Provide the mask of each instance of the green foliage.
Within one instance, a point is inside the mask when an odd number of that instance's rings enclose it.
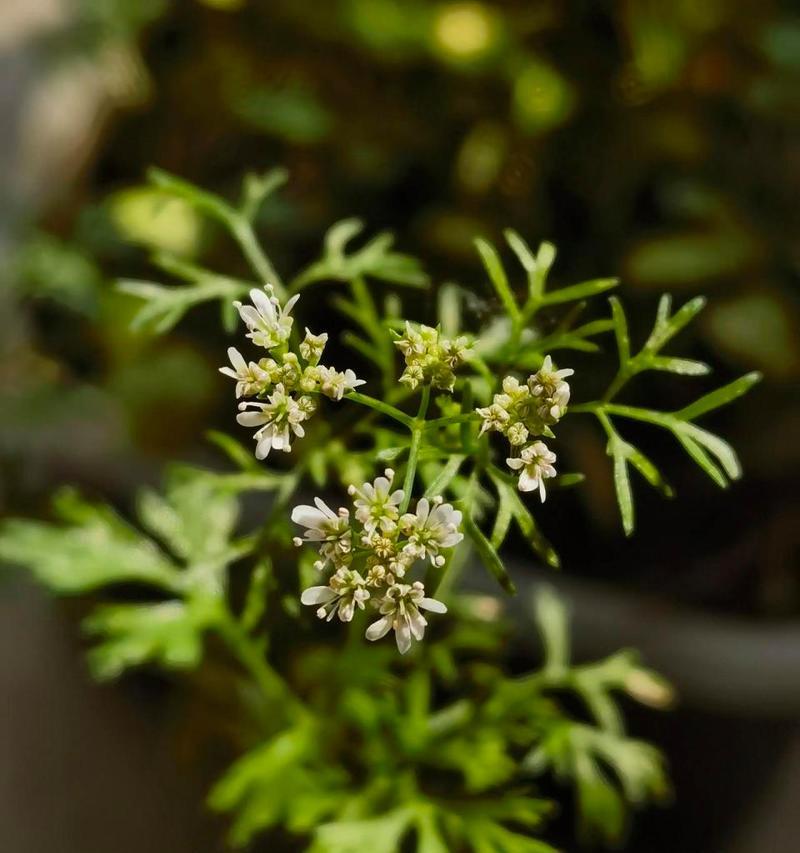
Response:
[[[509,535],[518,534],[550,568],[561,565],[527,490],[543,485],[541,439],[555,440],[560,419],[589,413],[607,435],[623,527],[632,534],[635,520],[630,466],[667,497],[673,492],[652,461],[618,432],[618,419],[636,419],[669,430],[701,468],[721,486],[741,473],[731,445],[694,421],[743,395],[759,378],[752,373],[671,413],[619,404],[615,397],[631,379],[649,369],[699,377],[709,366],[661,352],[704,306],[695,298],[673,314],[668,296],[661,299],[651,334],[634,353],[621,301],[611,296],[609,316],[581,315],[618,281],[604,277],[558,288],[549,286],[557,250],[547,241],[534,250],[513,230],[503,235],[521,270],[519,281],[507,272],[498,250],[483,238],[475,243],[495,296],[491,318],[475,318],[465,291],[452,281],[438,290],[436,326],[406,328],[405,305],[396,293],[378,301],[369,282],[425,289],[430,281],[417,260],[394,250],[392,236],[382,232],[354,250],[351,243],[364,230],[360,220],[343,220],[327,231],[322,255],[285,285],[255,236],[261,206],[287,179],[283,169],[245,177],[238,205],[156,169],[148,177],[158,192],[222,227],[238,245],[259,284],[270,285],[278,303],[316,283],[335,282],[330,302],[349,322],[342,339],[383,384],[379,398],[356,389],[355,377],[318,364],[325,338],[300,338],[287,317],[269,357],[237,369],[238,394],[255,398],[244,420],[260,425],[283,405],[296,404],[291,466],[264,466],[236,440],[216,431],[208,436],[235,468],[221,473],[180,466],[169,469],[162,492],[144,489],[135,504],[141,531],[110,510],[64,492],[55,503],[57,523],[11,520],[0,529],[0,557],[26,567],[56,594],[139,594],[144,585],[150,597],[100,602],[84,621],[92,672],[105,680],[141,664],[173,670],[198,668],[227,650],[236,667],[209,666],[216,688],[241,700],[240,717],[220,727],[234,733],[236,757],[209,794],[209,807],[231,816],[230,844],[244,847],[259,833],[288,834],[315,853],[438,853],[461,849],[484,853],[551,853],[545,830],[554,805],[539,795],[536,781],[546,773],[574,787],[579,836],[617,845],[625,835],[630,810],[669,795],[663,760],[656,748],[627,736],[618,693],[662,708],[671,702],[671,688],[627,650],[590,664],[571,661],[567,610],[551,591],[540,590],[532,607],[543,650],[541,666],[519,676],[505,674],[507,631],[494,598],[462,596],[452,583],[470,548],[506,594],[516,590],[501,553]],[[404,662],[386,644],[362,642],[367,614],[354,609],[348,637],[337,646],[319,642],[310,621],[299,616],[298,593],[320,574],[310,550],[294,556],[290,507],[308,481],[319,487],[359,486],[388,464],[400,468],[404,492],[391,507],[395,519],[408,511],[415,493],[435,504],[454,501],[440,510],[466,542],[455,550],[449,533],[427,556],[426,596],[441,586],[451,615],[431,620],[426,638]],[[133,324],[154,333],[168,332],[194,305],[219,300],[227,328],[236,317],[229,304],[254,286],[163,252],[152,257],[156,267],[184,283],[121,282],[121,289],[145,300]],[[597,352],[599,336],[614,331],[620,366],[603,399],[575,404],[550,352]],[[376,544],[342,515],[349,539],[309,530],[326,550],[344,548],[346,572],[387,570],[364,556],[387,542],[392,520]],[[239,536],[239,495],[247,491],[272,494],[256,529]],[[556,473],[549,469],[553,490],[581,484],[581,473]],[[398,526],[410,525],[429,546],[434,533],[404,516]],[[398,349],[406,360],[410,388],[399,384]],[[332,583],[322,594],[340,606],[340,591]],[[305,409],[292,397],[302,378]],[[270,323],[271,302],[255,322]]]
[[[169,550],[169,554],[156,542],[122,519],[108,507],[88,503],[69,490],[60,493],[53,505],[61,524],[16,520],[6,521],[0,530],[0,558],[29,568],[38,581],[59,595],[82,594],[121,584],[147,585],[174,598],[153,604],[100,604],[83,623],[88,636],[98,641],[89,654],[90,668],[99,679],[113,678],[130,667],[152,662],[170,668],[192,668],[199,663],[202,653],[201,633],[220,622],[229,565],[252,551],[253,539],[234,539],[239,504],[225,475],[217,477],[209,472],[178,465],[169,472],[163,495],[151,490],[141,491],[137,505],[140,524]],[[263,609],[264,588],[257,583],[248,603],[248,620],[255,623]]]
[[[214,610],[201,601],[170,601],[152,605],[106,605],[97,607],[84,622],[85,633],[98,640],[87,656],[93,676],[101,680],[116,678],[127,668],[149,663],[176,669],[193,668],[199,663],[202,653],[201,633],[214,621]]]
[[[372,238],[359,249],[347,253],[347,245],[364,230],[364,223],[358,219],[347,219],[337,223],[329,229],[325,237],[323,257],[309,266],[294,279],[290,286],[291,292],[297,292],[319,281],[337,281],[350,282],[363,278],[372,278],[385,282],[410,287],[423,288],[429,283],[429,279],[415,258],[392,250],[394,237],[386,231]]]
[[[156,544],[126,523],[108,508],[83,501],[72,491],[64,490],[55,498],[54,505],[55,514],[65,523],[57,525],[36,521],[7,520],[0,529],[0,557],[10,562],[27,566],[40,582],[59,594],[82,594],[110,584],[125,583],[143,583],[168,591],[179,589],[182,578],[177,568]]]
[[[594,413],[608,436],[607,453],[613,460],[615,489],[624,529],[627,535],[632,535],[635,525],[634,503],[628,468],[633,465],[648,483],[667,497],[673,497],[673,491],[657,467],[637,448],[622,438],[612,421],[612,416],[633,419],[659,426],[671,432],[690,456],[713,481],[722,488],[741,476],[741,467],[736,453],[727,441],[693,423],[694,419],[734,401],[760,381],[760,374],[753,372],[703,396],[693,403],[673,413],[616,404],[612,401],[627,382],[647,369],[694,376],[706,374],[710,368],[702,362],[660,355],[661,349],[692,320],[705,305],[705,299],[693,299],[671,315],[671,299],[664,295],[660,301],[653,330],[641,350],[632,355],[627,321],[621,302],[613,296],[610,301],[619,358],[619,369],[602,400],[595,403],[583,404],[581,410]]]

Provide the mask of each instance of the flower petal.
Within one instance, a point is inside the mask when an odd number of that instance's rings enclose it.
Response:
[[[305,589],[301,596],[301,602],[305,605],[318,605],[328,603],[338,596],[329,586],[315,586]]]
[[[323,512],[316,508],[308,505],[298,505],[292,511],[291,516],[291,520],[295,523],[308,528],[317,528],[326,521],[326,516]]]
[[[247,365],[244,358],[235,347],[229,347],[227,351],[230,362],[237,372],[241,372],[246,371]]]
[[[366,630],[365,635],[368,640],[374,641],[380,639],[386,635],[391,628],[392,622],[391,618],[389,616],[385,616],[370,625]]]
[[[246,427],[254,427],[261,426],[268,422],[268,417],[261,411],[246,411],[237,414],[236,419],[239,424]]]
[[[405,654],[411,648],[411,629],[407,618],[401,618],[398,622],[395,628],[395,634],[398,651],[402,654]]]

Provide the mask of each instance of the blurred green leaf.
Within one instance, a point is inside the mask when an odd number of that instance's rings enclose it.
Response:
[[[307,832],[335,812],[342,802],[343,774],[332,767],[310,760],[319,750],[310,730],[303,726],[296,726],[283,731],[238,759],[215,785],[208,797],[209,806],[216,811],[233,812],[233,825],[228,839],[236,847],[245,846],[256,832],[283,822],[294,832]]]
[[[138,513],[143,526],[166,545],[174,555],[190,564],[203,564],[222,566],[239,554],[239,549],[232,548],[230,540],[239,515],[238,500],[226,490],[218,488],[215,478],[207,476],[205,472],[182,466],[175,466],[167,472],[163,496],[151,490],[141,491],[137,503]]]
[[[215,620],[215,613],[201,602],[169,601],[151,605],[106,605],[97,607],[83,622],[84,631],[100,641],[88,652],[88,662],[93,675],[101,681],[118,677],[125,669],[149,662],[157,663],[169,669],[186,669],[196,667],[202,655],[202,631]]]
[[[144,304],[133,318],[132,328],[155,334],[164,334],[173,328],[190,309],[204,302],[218,300],[225,304],[229,303],[246,295],[249,289],[248,285],[209,272],[207,277],[193,284],[185,285],[164,285],[146,281],[120,280],[116,287],[122,292],[144,300]]]
[[[752,372],[700,398],[693,403],[675,412],[675,416],[686,421],[693,420],[708,412],[721,407],[737,399],[746,393],[761,380],[761,374],[757,372]]]
[[[516,592],[515,587],[496,550],[485,536],[472,518],[469,507],[464,507],[463,518],[464,529],[475,548],[482,562],[489,572],[507,593],[512,594]]]
[[[291,86],[286,88],[274,89],[253,87],[240,92],[233,98],[232,109],[237,116],[257,129],[295,144],[317,144],[328,137],[334,127],[334,118],[314,94],[304,87]]]
[[[164,553],[106,507],[94,505],[84,501],[71,491],[65,489],[55,499],[55,511],[66,523],[59,525],[20,519],[7,520],[0,528],[0,558],[27,567],[40,582],[58,594],[74,594],[85,593],[109,584],[132,582],[144,583],[172,591],[180,586],[180,573]]]
[[[428,286],[429,279],[417,260],[410,256],[392,251],[394,237],[388,232],[379,233],[359,249],[347,255],[346,246],[357,235],[363,231],[364,225],[359,219],[348,219],[335,224],[328,232],[325,239],[325,251],[322,259],[309,265],[291,282],[289,291],[297,292],[314,283],[325,280],[350,281],[363,277],[376,279],[399,285],[421,288]]]
[[[314,841],[308,853],[361,853],[367,849],[376,853],[398,853],[403,836],[409,831],[414,814],[412,809],[401,807],[380,816],[363,820],[341,821],[321,825],[316,831]]]
[[[520,310],[511,290],[506,273],[496,249],[487,241],[481,238],[476,238],[474,242],[490,280],[507,313],[510,318],[517,318],[520,314]]]

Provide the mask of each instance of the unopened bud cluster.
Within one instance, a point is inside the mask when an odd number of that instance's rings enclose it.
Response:
[[[345,393],[363,384],[350,369],[343,372],[319,364],[328,338],[327,334],[314,335],[308,329],[295,354],[289,346],[293,323],[290,313],[299,296],[293,296],[283,307],[268,284],[263,290],[253,289],[250,293],[251,305],[233,302],[248,330],[247,336],[255,345],[267,350],[269,355],[248,363],[235,347],[229,347],[228,354],[232,366],[220,367],[220,372],[236,380],[235,397],[256,397],[258,401],[240,402],[237,420],[242,426],[258,428],[255,434],[257,459],[264,459],[272,449],[290,452],[292,436],[304,436],[303,424],[315,410],[317,404],[311,394],[320,393],[339,401]]]
[[[395,341],[395,345],[403,354],[406,366],[399,380],[413,390],[422,384],[429,384],[438,389],[445,390],[452,390],[455,382],[455,370],[465,361],[468,343],[466,338],[460,337],[450,340],[442,337],[438,329],[424,325],[414,328],[410,323],[406,322],[404,335]]]
[[[555,370],[550,356],[546,356],[540,369],[522,384],[513,376],[504,377],[501,394],[495,394],[491,405],[476,410],[482,419],[481,434],[490,431],[500,432],[507,438],[511,447],[511,455],[506,461],[511,469],[519,472],[518,486],[521,491],[539,491],[542,502],[546,495],[544,480],[556,476],[555,466],[556,456],[538,436],[553,436],[551,427],[559,421],[566,411],[570,396],[570,386],[565,380],[575,372],[570,369]]]
[[[447,612],[443,603],[425,596],[424,586],[420,581],[410,582],[406,575],[416,562],[428,559],[433,566],[442,567],[445,562],[444,550],[454,547],[464,537],[459,531],[462,515],[440,497],[419,499],[414,512],[400,514],[405,492],[393,489],[394,472],[387,468],[385,475],[359,487],[351,486],[349,492],[353,500],[353,513],[343,506],[336,513],[318,497],[313,505],[296,506],[292,513],[292,520],[306,529],[303,537],[294,539],[296,545],[313,544],[320,555],[314,567],[320,571],[332,571],[327,584],[308,588],[302,593],[302,603],[316,607],[319,618],[329,621],[336,617],[345,622],[352,621],[356,608],[376,610],[379,618],[366,629],[367,639],[378,640],[393,629],[399,651],[405,654],[413,639],[422,640],[427,622],[420,611]]]

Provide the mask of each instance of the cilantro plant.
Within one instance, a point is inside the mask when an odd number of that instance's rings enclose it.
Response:
[[[233,465],[226,473],[174,465],[162,491],[140,494],[135,524],[66,490],[55,499],[56,522],[10,520],[0,532],[0,556],[27,567],[55,594],[102,596],[85,621],[91,670],[103,680],[142,664],[187,671],[226,654],[228,677],[241,685],[239,755],[209,794],[210,808],[230,814],[230,843],[243,846],[260,833],[294,837],[315,853],[475,850],[479,853],[543,853],[554,804],[542,791],[547,778],[574,787],[578,835],[614,844],[623,838],[630,808],[669,796],[662,757],[654,747],[627,736],[617,699],[620,692],[657,707],[669,704],[671,688],[627,651],[590,665],[571,663],[566,610],[550,591],[541,589],[531,607],[545,653],[538,669],[509,676],[503,654],[509,628],[497,598],[467,594],[458,580],[472,551],[507,594],[515,584],[499,552],[514,524],[545,564],[558,566],[558,554],[536,524],[536,502],[583,479],[558,467],[558,428],[565,417],[592,417],[607,436],[622,523],[629,535],[635,526],[630,466],[666,495],[672,492],[655,465],[618,431],[627,419],[669,430],[706,474],[722,487],[741,474],[735,451],[722,439],[696,424],[697,418],[745,393],[759,378],[752,373],[673,412],[618,403],[626,384],[647,369],[699,376],[708,366],[662,352],[703,305],[695,299],[672,314],[669,297],[662,298],[651,335],[637,353],[631,346],[622,303],[611,296],[609,317],[579,322],[584,305],[617,286],[609,277],[555,289],[547,283],[556,249],[545,242],[535,252],[513,231],[505,235],[521,271],[510,277],[496,248],[483,239],[475,243],[500,310],[477,328],[458,285],[440,288],[436,326],[406,319],[400,292],[430,286],[418,261],[395,251],[386,233],[352,247],[364,226],[352,219],[329,230],[321,257],[291,279],[282,279],[256,238],[254,223],[262,201],[286,179],[282,171],[246,179],[238,206],[160,171],[151,172],[152,183],[220,223],[239,245],[257,280],[243,281],[161,253],[153,263],[180,283],[123,281],[120,288],[142,299],[136,326],[164,334],[198,303],[219,301],[225,328],[246,330],[221,372],[232,379],[240,426],[254,431],[254,453],[226,434],[210,434]],[[572,351],[596,352],[600,336],[614,332],[620,365],[602,399],[571,403],[570,368],[555,364]],[[354,353],[354,367],[328,363],[328,331],[300,330],[305,296],[323,284],[348,326],[341,339]],[[264,494],[260,525],[250,533],[239,530],[239,498],[245,491]],[[543,314],[558,317],[554,331],[542,332]],[[299,603],[311,606],[326,625],[318,627]]]

